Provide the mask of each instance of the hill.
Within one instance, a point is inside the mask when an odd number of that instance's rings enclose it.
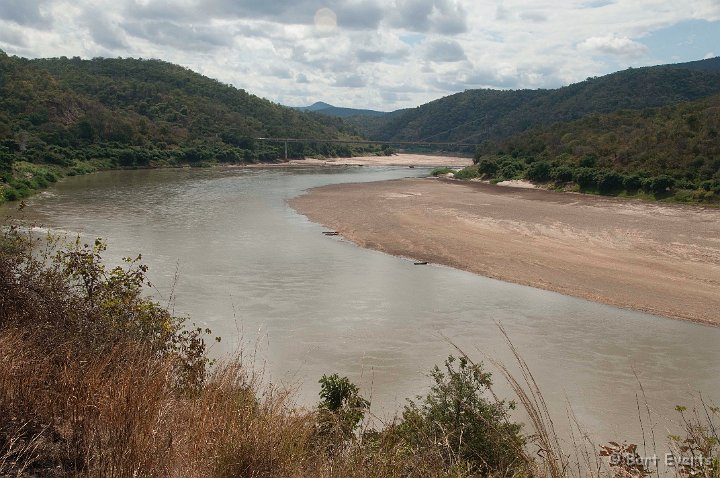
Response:
[[[257,137],[302,137],[336,139],[357,137],[355,131],[338,118],[296,111],[203,76],[188,69],[159,60],[58,58],[32,60],[8,56],[0,51],[0,184],[7,199],[26,196],[31,191],[56,178],[58,174],[76,174],[97,168],[138,167],[216,162],[252,162],[277,160],[285,152],[277,145],[253,141]],[[323,144],[291,144],[289,154],[294,157],[321,154],[327,156],[349,156],[354,153],[349,147]]]
[[[709,98],[658,108],[638,110],[624,110],[608,114],[590,114],[579,120],[533,129],[499,141],[488,142],[478,149],[475,166],[460,173],[460,177],[483,177],[496,180],[527,179],[561,188],[608,194],[646,194],[688,202],[719,202],[720,195],[720,94]]]
[[[381,117],[386,115],[387,113],[379,111],[364,109],[358,109],[338,107],[322,102],[317,102],[312,105],[305,107],[295,107],[294,109],[300,111],[313,112],[327,116],[333,116],[343,118],[347,118],[356,116],[365,117]]]
[[[373,139],[403,141],[450,141],[480,143],[484,141],[502,139],[535,127],[576,120],[590,113],[608,113],[622,109],[638,109],[676,104],[685,101],[692,101],[720,93],[720,58],[684,64],[631,69],[592,79],[554,90],[470,90],[443,98],[413,109],[369,121],[351,121],[364,135]]]

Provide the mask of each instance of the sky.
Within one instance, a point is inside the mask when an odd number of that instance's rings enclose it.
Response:
[[[9,54],[27,57],[112,57],[155,58],[175,63],[281,104],[300,106],[322,101],[339,106],[389,111],[418,105],[457,92],[477,88],[521,89],[554,88],[627,68],[695,60],[720,56],[720,0],[209,0],[0,0],[0,48]]]

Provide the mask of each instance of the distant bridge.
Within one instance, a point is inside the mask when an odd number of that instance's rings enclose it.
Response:
[[[288,143],[320,143],[343,144],[378,145],[416,146],[443,146],[466,147],[477,147],[481,146],[480,144],[468,143],[439,142],[405,141],[383,141],[361,140],[344,140],[305,138],[273,138],[264,137],[260,138],[253,138],[257,141],[284,143],[285,147],[285,159],[288,160]]]

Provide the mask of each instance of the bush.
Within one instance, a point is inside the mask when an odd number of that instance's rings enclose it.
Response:
[[[466,464],[469,472],[488,476],[496,472],[506,473],[519,469],[526,463],[523,451],[525,441],[521,434],[521,425],[509,421],[508,412],[515,407],[514,403],[495,400],[490,394],[491,374],[483,371],[481,364],[473,364],[465,357],[457,359],[451,355],[446,361],[444,371],[436,366],[431,373],[434,383],[426,397],[418,397],[419,402],[409,401],[403,412],[400,433],[413,449],[440,448],[440,454],[447,466],[460,460]]]
[[[480,174],[477,167],[472,166],[463,169],[454,173],[454,178],[464,180],[472,179],[476,178],[480,176]]]
[[[623,189],[623,177],[621,174],[611,170],[604,170],[596,173],[596,180],[599,191],[604,194],[614,192]]]
[[[514,161],[506,161],[499,169],[497,175],[498,179],[509,180],[518,179],[523,176],[524,171],[524,167],[518,162]]]
[[[484,158],[486,159],[481,159],[478,163],[478,171],[483,174],[493,177],[497,172],[499,167],[497,162],[491,159]]]
[[[3,195],[5,200],[8,201],[16,201],[20,199],[20,195],[17,190],[12,187],[8,185],[4,185],[3,188]]]
[[[595,169],[584,167],[575,170],[574,175],[574,180],[580,187],[584,189],[596,187],[597,183],[596,175],[597,173]]]
[[[656,195],[660,195],[665,193],[675,185],[675,179],[671,177],[666,175],[661,176],[653,177],[643,183],[646,188],[651,192]]]
[[[558,182],[568,182],[573,180],[574,172],[572,168],[565,166],[560,166],[551,170],[550,177],[554,180]]]
[[[542,182],[548,181],[551,177],[551,165],[546,161],[538,161],[531,164],[528,170],[527,174],[527,178],[533,181]]]
[[[585,168],[595,168],[597,164],[597,156],[590,154],[585,156],[579,161],[579,166]]]
[[[46,333],[48,344],[65,341],[64,347],[70,347],[76,356],[107,353],[119,344],[131,342],[147,347],[155,355],[172,359],[175,365],[175,375],[178,386],[184,389],[196,388],[204,381],[206,361],[204,336],[209,330],[186,328],[184,318],[175,317],[157,303],[143,297],[143,288],[149,284],[146,278],[147,267],[139,262],[141,257],[123,259],[125,267],[106,268],[101,256],[106,247],[102,240],[96,240],[93,245],[81,244],[79,238],[75,242],[47,257],[33,257],[30,241],[11,228],[2,242],[0,278],[17,277],[16,282],[1,285],[7,295],[0,318],[0,329],[9,326]],[[16,284],[24,284],[24,288],[17,288]]]
[[[450,174],[451,173],[455,173],[455,170],[452,169],[447,167],[440,167],[432,170],[431,175],[436,177],[442,175]]]
[[[338,373],[329,376],[324,375],[319,381],[321,385],[320,396],[321,400],[318,406],[319,413],[318,424],[320,434],[328,438],[334,438],[339,437],[343,441],[351,437],[354,431],[364,417],[366,411],[371,404],[360,395],[358,387],[346,377],[339,377]]]
[[[629,192],[634,192],[642,187],[642,179],[639,175],[635,174],[624,176],[623,181],[623,187]]]

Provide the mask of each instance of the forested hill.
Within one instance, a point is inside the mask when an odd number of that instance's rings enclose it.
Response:
[[[260,98],[173,64],[155,60],[121,59],[52,59],[32,60],[8,56],[0,51],[0,152],[5,163],[11,160],[69,165],[78,160],[98,159],[108,162],[110,166],[144,166],[156,161],[200,162],[211,159],[234,161],[244,160],[257,161],[277,159],[278,152],[274,147],[253,142],[251,138],[265,136],[332,138],[352,136],[352,132],[341,120],[311,113],[302,113]],[[299,155],[306,151],[290,151]]]
[[[716,204],[720,203],[720,94],[709,98],[662,107],[639,110],[624,110],[608,114],[590,114],[579,120],[533,129],[505,139],[484,144],[476,153],[475,165],[455,174],[459,178],[469,179],[479,177],[496,181],[526,179],[554,188],[605,194],[639,195],[685,202],[699,202]]]
[[[406,141],[449,141],[481,143],[486,140],[499,140],[535,127],[576,120],[590,113],[608,113],[623,109],[638,109],[670,105],[699,99],[720,93],[720,58],[684,64],[631,69],[601,77],[589,78],[585,81],[555,90],[471,90],[446,97],[402,113],[368,121],[361,118],[354,118],[350,121],[371,139]]]

